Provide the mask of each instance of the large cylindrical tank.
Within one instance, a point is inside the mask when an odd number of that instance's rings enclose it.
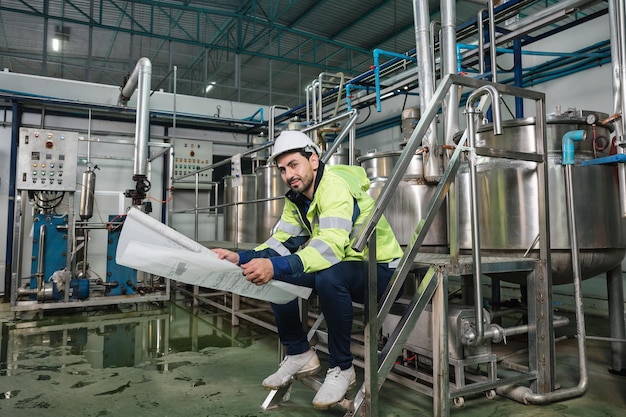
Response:
[[[572,272],[563,169],[561,162],[562,137],[567,131],[583,129],[587,132],[587,140],[575,143],[576,164],[572,171],[578,240],[582,277],[588,278],[607,271],[620,263],[626,253],[625,224],[620,214],[616,168],[604,165],[580,166],[581,161],[609,155],[610,133],[605,127],[588,125],[582,115],[572,116],[549,116],[546,129],[547,147],[550,246],[553,284],[571,282]],[[494,255],[521,256],[531,249],[530,256],[536,256],[539,245],[535,242],[539,233],[537,163],[497,158],[479,157],[477,165],[477,186],[481,251],[485,256]],[[502,136],[494,136],[491,124],[482,127],[477,131],[476,146],[535,153],[535,118],[528,118],[504,122]],[[471,221],[468,165],[462,165],[457,174],[460,249],[471,249]],[[509,281],[519,282],[526,277],[502,274],[499,278]]]
[[[423,158],[421,154],[415,154],[384,213],[391,226],[398,241],[403,246],[409,244],[418,224],[426,214],[426,209],[434,194],[437,185],[425,183],[423,177]],[[358,159],[361,166],[365,169],[371,184],[368,194],[377,199],[391,174],[401,154],[401,151],[385,151],[366,154]],[[447,216],[444,204],[436,216],[430,229],[423,242],[423,246],[447,246]]]
[[[239,243],[253,243],[257,242],[257,209],[256,204],[233,204],[237,203],[253,201],[256,199],[256,174],[246,174],[241,176],[241,185],[234,187],[235,180],[235,176],[228,176],[224,178],[224,202],[231,205],[225,206],[224,215],[224,236],[225,240]]]
[[[282,180],[279,170],[273,165],[260,166],[256,170],[257,183],[256,199],[261,200],[268,199],[274,197],[280,197],[284,196],[288,189]],[[264,241],[270,236],[273,228],[280,218],[284,205],[284,198],[259,202],[257,205],[257,237],[259,242]]]

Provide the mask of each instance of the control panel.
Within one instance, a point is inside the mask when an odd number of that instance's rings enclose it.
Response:
[[[52,191],[75,191],[77,178],[78,133],[74,132],[29,128],[20,128],[19,139],[19,146],[16,188],[23,190]]]
[[[174,139],[173,145],[174,147],[174,178],[193,173],[198,170],[213,164],[212,146],[211,142],[201,140],[185,139]],[[199,184],[199,189],[207,189],[211,188],[212,174],[212,170],[207,170],[200,173]],[[174,181],[174,188],[181,188],[186,189],[195,187],[195,175],[191,175],[182,179]]]

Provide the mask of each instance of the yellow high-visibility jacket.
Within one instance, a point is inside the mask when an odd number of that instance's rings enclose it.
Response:
[[[370,184],[363,167],[341,165],[327,166],[321,163],[318,169],[313,199],[309,201],[304,195],[290,191],[286,195],[284,208],[280,219],[274,232],[270,238],[252,251],[240,252],[240,264],[247,263],[251,258],[262,257],[269,257],[274,267],[275,275],[319,272],[341,261],[366,260],[367,250],[358,253],[352,247],[361,226],[373,209],[375,201],[367,194]],[[403,252],[388,222],[383,216],[378,223],[376,229],[376,251],[378,263],[389,263],[401,257]]]

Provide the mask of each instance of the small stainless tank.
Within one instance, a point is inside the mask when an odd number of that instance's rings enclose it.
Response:
[[[437,185],[425,184],[423,177],[423,159],[421,154],[415,154],[404,176],[400,182],[397,189],[387,207],[384,214],[391,226],[397,239],[401,245],[408,245],[418,224],[426,214],[426,209],[434,194]],[[365,170],[371,183],[368,194],[377,199],[391,174],[400,156],[401,151],[385,151],[366,154],[358,159],[359,163]],[[447,246],[447,216],[444,204],[436,216],[430,229],[423,242],[423,246]]]
[[[273,165],[260,166],[256,169],[257,185],[256,197],[258,200],[284,196],[288,189],[284,183],[277,168]],[[284,205],[284,198],[260,202],[257,205],[257,237],[259,242],[265,241],[269,237],[274,226],[280,218]]]
[[[561,163],[561,144],[563,135],[568,131],[581,129],[587,131],[587,140],[576,143],[576,164],[573,168],[574,197],[582,277],[588,278],[607,271],[620,263],[626,252],[625,223],[620,214],[616,168],[604,165],[580,166],[581,161],[609,155],[610,133],[604,126],[588,126],[583,115],[575,116],[565,115],[548,117],[546,130],[548,161],[548,191],[550,216],[549,221],[551,245],[552,279],[555,284],[571,282],[572,271],[563,170]],[[531,256],[536,256],[538,245],[533,244],[539,233],[538,202],[536,163],[496,158],[478,157],[477,178],[481,251],[486,256],[521,256],[532,247]],[[491,125],[481,127],[477,133],[476,146],[535,153],[535,122],[533,117],[505,122],[502,136],[494,136]],[[462,165],[457,175],[459,214],[459,236],[461,249],[471,249],[471,224],[468,165]],[[526,278],[501,274],[501,279],[517,282]]]
[[[419,108],[409,108],[402,111],[401,117],[401,121],[403,141],[406,143],[412,134],[420,118],[420,112]]]
[[[349,152],[349,148],[338,148],[337,151],[330,156],[327,162],[328,165],[350,165]],[[357,161],[361,154],[361,150],[355,149],[354,154]]]
[[[256,175],[252,174],[246,174],[241,176],[242,184],[239,186],[233,186],[234,176],[228,176],[224,178],[224,200],[225,204],[232,204],[226,207],[224,211],[224,236],[225,240],[240,243],[253,243],[257,242],[257,204],[233,204],[256,200]]]

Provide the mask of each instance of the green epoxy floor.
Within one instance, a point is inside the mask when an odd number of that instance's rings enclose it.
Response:
[[[0,416],[22,417],[41,416],[87,417],[104,416],[180,416],[235,417],[286,416],[290,417],[342,416],[346,413],[338,407],[325,411],[316,410],[310,405],[315,392],[298,383],[293,385],[290,400],[276,409],[261,411],[260,407],[267,395],[260,385],[263,378],[274,371],[278,361],[277,336],[270,331],[247,322],[235,327],[230,326],[229,315],[203,310],[197,315],[190,314],[181,301],[162,308],[132,305],[88,312],[47,312],[42,316],[29,314],[16,321],[6,307],[0,315],[3,330],[0,334]],[[590,340],[588,344],[589,388],[583,397],[542,406],[523,405],[499,396],[492,400],[482,397],[468,398],[462,408],[451,407],[450,416],[489,417],[626,416],[626,378],[608,373],[611,352],[608,343]],[[381,390],[379,417],[420,417],[433,415],[431,398],[387,380]],[[564,389],[578,384],[578,362],[575,338],[557,342],[557,381]],[[587,333],[606,336],[606,319],[587,317]],[[566,334],[572,329],[558,329]],[[359,372],[359,384],[364,376]]]

